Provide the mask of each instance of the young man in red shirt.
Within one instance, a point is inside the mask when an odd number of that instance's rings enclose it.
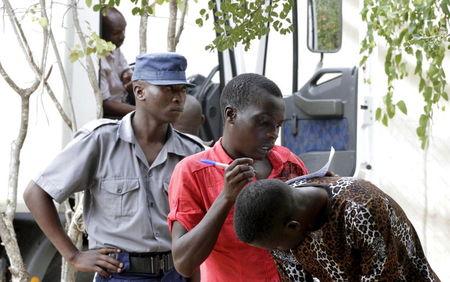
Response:
[[[238,193],[249,183],[258,179],[275,178],[285,180],[307,173],[307,169],[299,158],[285,147],[275,145],[279,130],[284,119],[284,103],[281,92],[274,82],[260,75],[254,74],[242,74],[230,81],[224,89],[221,98],[221,109],[224,119],[224,136],[209,150],[187,157],[177,165],[172,175],[169,187],[169,197],[170,211],[168,220],[172,233],[172,249],[175,267],[183,276],[190,277],[200,267],[202,281],[280,281],[276,266],[269,252],[245,244],[239,241],[233,229],[233,206]],[[209,165],[201,162],[204,158],[221,163],[230,164],[227,168]]]

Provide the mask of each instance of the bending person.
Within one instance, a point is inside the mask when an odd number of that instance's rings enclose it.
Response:
[[[238,195],[236,202],[236,208],[234,216],[235,231],[240,240],[254,246],[271,250],[284,281],[380,281],[440,281],[427,261],[414,228],[399,205],[385,193],[369,182],[353,178],[325,177],[313,179],[304,184],[294,183],[292,187],[281,181],[275,180],[262,180],[251,184]]]

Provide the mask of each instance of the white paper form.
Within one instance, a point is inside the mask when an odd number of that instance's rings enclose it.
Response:
[[[302,180],[318,177],[323,177],[328,172],[335,153],[335,151],[334,147],[331,147],[330,152],[329,158],[327,163],[320,169],[314,172],[310,173],[309,174],[296,177],[285,182],[288,184],[291,184],[297,181]]]

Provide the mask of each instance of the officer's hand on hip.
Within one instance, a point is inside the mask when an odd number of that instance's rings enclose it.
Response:
[[[114,248],[100,248],[100,249],[84,251],[79,251],[72,256],[69,261],[74,267],[77,271],[84,272],[96,272],[100,275],[104,277],[109,277],[111,273],[117,273],[121,272],[123,267],[123,263],[114,258],[115,255],[111,256],[111,254],[117,254],[121,250]]]

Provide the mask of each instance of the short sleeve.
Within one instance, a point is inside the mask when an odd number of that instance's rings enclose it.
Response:
[[[99,151],[96,134],[92,133],[82,133],[75,137],[53,160],[44,170],[41,174],[34,178],[33,181],[51,196],[55,200],[60,203],[76,192],[82,191],[90,187],[95,180],[95,176],[97,169],[97,165],[99,157]]]
[[[283,181],[287,181],[293,178],[303,175],[308,174],[308,170],[303,162],[298,156],[293,153],[287,148],[279,145],[273,153],[279,156],[275,159],[279,159],[281,163],[279,165],[280,167],[276,177],[277,178]]]
[[[120,78],[121,76],[121,74],[126,70],[130,68],[123,54],[119,48],[118,57],[118,67],[120,71],[118,74]]]
[[[110,72],[110,70],[108,66],[108,64],[105,59],[101,59],[100,79],[100,89],[103,99],[103,100],[107,100],[111,98],[111,97],[108,80],[108,74],[107,76],[108,68]]]
[[[301,161],[300,157],[293,153],[294,152],[289,151],[289,158],[288,158],[290,162],[295,163],[299,168],[301,174],[300,175],[308,174],[309,172],[306,166],[302,160]]]
[[[186,230],[190,230],[196,226],[202,219],[206,213],[206,209],[202,207],[202,201],[199,184],[194,173],[189,170],[189,163],[186,159],[177,164],[172,174],[168,190],[170,211],[168,217],[168,221],[169,229],[171,230],[174,222],[178,221]]]

